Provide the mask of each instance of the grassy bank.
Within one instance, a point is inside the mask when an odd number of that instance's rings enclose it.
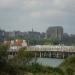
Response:
[[[46,67],[38,64],[35,64],[31,65],[27,66],[27,65],[19,68],[21,69],[21,70],[26,72],[26,74],[27,75],[27,72],[29,75],[29,73],[33,75],[64,75],[64,72],[59,68]]]
[[[31,53],[28,53],[23,50],[25,49],[21,49],[18,53],[13,59],[9,60],[8,57],[8,52],[7,54],[8,47],[3,45],[0,45],[0,75],[75,75],[75,56],[71,56],[65,59],[61,65],[56,68],[43,66],[38,64],[27,65],[26,62],[29,62],[30,59],[32,59],[32,57]]]
[[[56,68],[43,66],[38,64],[35,64],[22,66],[19,68],[24,72],[26,73],[23,75],[75,75],[75,56],[71,56],[67,58],[66,58],[62,64],[58,67]]]

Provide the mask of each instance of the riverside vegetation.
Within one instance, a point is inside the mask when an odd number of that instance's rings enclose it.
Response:
[[[17,54],[16,57],[15,55],[13,59],[8,59],[8,52],[7,51],[9,47],[10,46],[0,45],[0,75],[75,75],[75,56],[71,56],[65,59],[64,60],[62,64],[55,68],[51,67],[43,66],[36,63],[36,64],[29,65],[28,62],[29,64],[29,62],[33,57],[32,53],[27,52],[26,53],[25,48],[21,48]]]

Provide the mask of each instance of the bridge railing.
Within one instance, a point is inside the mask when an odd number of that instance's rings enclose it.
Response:
[[[30,46],[26,49],[29,51],[55,51],[68,52],[75,52],[75,47],[73,46]]]

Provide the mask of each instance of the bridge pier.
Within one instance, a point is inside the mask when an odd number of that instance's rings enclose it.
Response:
[[[56,56],[56,58],[59,58],[59,55],[57,51]]]
[[[46,52],[43,52],[43,56],[44,58],[46,54],[44,53]]]
[[[48,52],[46,51],[35,52],[37,51],[34,52],[34,57],[37,58],[38,57],[43,58],[41,57],[46,58],[62,58],[63,59],[71,55],[75,55],[75,53],[71,52],[61,52],[55,51],[57,52],[51,51]]]
[[[40,57],[41,59],[41,54],[42,54],[40,51]]]
[[[62,56],[63,60],[65,58],[64,53],[63,51]]]
[[[51,52],[49,52],[49,58],[51,58]]]

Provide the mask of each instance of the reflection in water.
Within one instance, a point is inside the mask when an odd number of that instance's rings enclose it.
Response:
[[[64,59],[60,59],[52,58],[37,58],[36,63],[38,63],[45,66],[57,67],[62,63]],[[33,59],[32,62],[35,62],[35,59]]]

